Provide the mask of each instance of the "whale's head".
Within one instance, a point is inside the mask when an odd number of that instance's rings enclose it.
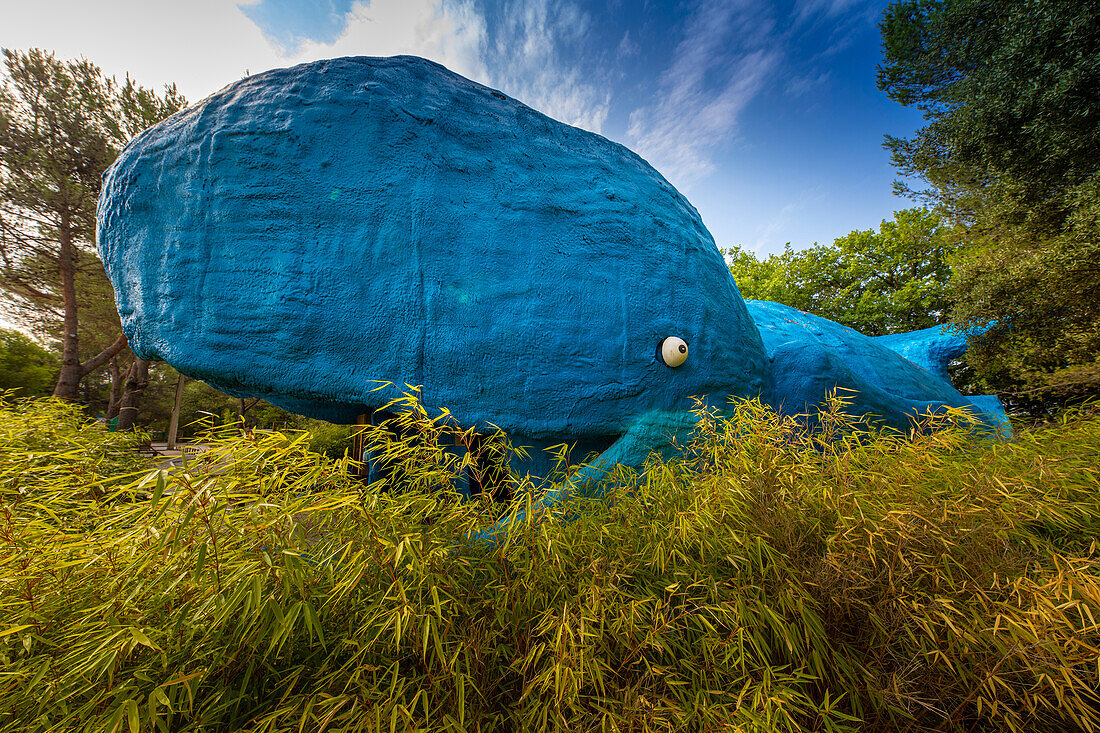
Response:
[[[258,396],[303,414],[344,422],[391,400],[407,385],[422,385],[425,405],[447,409],[466,426],[493,424],[515,435],[563,439],[618,435],[641,413],[688,409],[692,395],[751,395],[761,392],[768,375],[761,339],[713,240],[690,202],[639,156],[599,135],[568,126],[421,58],[340,58],[259,74],[238,82],[143,133],[126,148],[106,175],[98,215],[98,245],[116,292],[124,328],[136,353],[166,362],[231,394]]]

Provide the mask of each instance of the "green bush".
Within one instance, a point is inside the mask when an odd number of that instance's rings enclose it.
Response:
[[[43,348],[24,334],[0,327],[0,392],[11,390],[23,397],[37,397],[51,394],[57,378],[61,363],[57,355]]]
[[[832,411],[816,435],[752,402],[733,404],[725,417],[702,413],[697,435],[679,460],[653,461],[643,475],[620,471],[606,498],[563,507],[575,521],[543,516],[522,523],[494,550],[468,545],[461,538],[526,504],[534,487],[521,484],[517,503],[461,502],[446,482],[462,463],[426,439],[389,444],[406,489],[382,492],[348,477],[349,464],[310,452],[307,433],[213,432],[210,451],[184,471],[135,471],[116,445],[56,402],[0,407],[0,730],[233,731],[316,730],[660,730],[817,731],[898,730],[1095,730],[1100,723],[1097,675],[1100,605],[1097,558],[1100,416],[1074,412],[1059,425],[1001,443],[984,440],[965,424],[901,436],[878,432]],[[424,433],[447,432],[446,422],[417,413]]]
[[[355,426],[335,424],[317,420],[310,420],[304,428],[310,433],[309,446],[310,450],[338,460],[343,457],[345,452],[352,453]]]
[[[64,515],[71,504],[78,505],[85,499],[103,497],[148,471],[148,462],[139,457],[136,447],[149,440],[142,432],[110,433],[88,419],[79,405],[56,398],[16,399],[0,394],[0,510],[34,506],[39,511]]]

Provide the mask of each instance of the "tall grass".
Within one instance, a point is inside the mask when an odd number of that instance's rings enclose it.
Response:
[[[901,436],[876,430],[833,409],[812,434],[754,402],[735,403],[724,417],[702,412],[699,429],[680,460],[652,461],[644,475],[621,471],[605,498],[563,507],[576,521],[542,517],[523,524],[491,552],[461,539],[528,502],[533,486],[520,485],[515,503],[460,502],[447,478],[463,466],[431,441],[410,439],[387,445],[404,488],[384,491],[349,478],[348,463],[310,452],[308,434],[214,432],[202,460],[173,473],[138,466],[123,437],[102,434],[61,403],[47,400],[0,405],[0,730],[228,731],[407,730],[1055,731],[1100,729],[1100,598],[1096,538],[1100,526],[1100,416],[1071,412],[1060,424],[1001,443],[984,439],[963,423]],[[445,423],[410,410],[426,431],[446,431]]]

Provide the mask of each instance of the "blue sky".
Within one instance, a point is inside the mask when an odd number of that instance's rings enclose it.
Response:
[[[416,53],[500,90],[560,120],[586,128],[623,143],[645,157],[694,203],[721,248],[738,243],[759,254],[829,242],[853,229],[875,228],[895,210],[915,205],[892,194],[893,171],[881,146],[883,134],[907,135],[920,125],[919,114],[893,103],[875,88],[875,67],[880,59],[877,21],[886,3],[879,0],[633,2],[626,0],[194,0],[186,4],[133,0],[43,0],[3,10],[0,45],[10,48],[36,46],[56,51],[61,58],[84,56],[114,75],[128,73],[149,87],[175,81],[193,102],[248,73],[323,57]]]

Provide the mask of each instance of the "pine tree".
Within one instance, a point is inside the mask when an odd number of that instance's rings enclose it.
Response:
[[[21,322],[36,321],[40,330],[50,330],[61,346],[62,363],[54,395],[71,400],[78,399],[81,380],[114,359],[127,346],[109,302],[109,287],[104,294],[105,273],[93,250],[96,206],[103,174],[124,144],[141,130],[187,105],[174,86],[167,86],[162,96],[135,84],[128,76],[121,84],[86,60],[63,62],[38,48],[24,52],[3,50],[6,77],[0,87],[0,288],[9,305],[23,312]],[[99,295],[85,300],[84,312],[114,334],[97,351],[81,358],[81,285]]]

